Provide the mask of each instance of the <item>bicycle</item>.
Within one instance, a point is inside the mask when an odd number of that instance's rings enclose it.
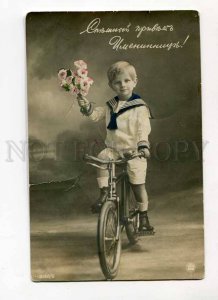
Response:
[[[139,235],[144,234],[139,232],[139,211],[131,189],[126,168],[126,164],[129,159],[125,158],[114,160],[103,160],[93,156],[85,155],[84,159],[87,163],[97,168],[108,169],[109,173],[109,190],[107,199],[102,206],[98,217],[97,236],[98,251],[100,264],[103,273],[106,279],[112,280],[116,277],[118,272],[121,252],[121,233],[125,227],[125,230],[130,244],[136,244],[138,241]],[[116,178],[115,169],[116,164],[123,166],[121,173]],[[120,196],[118,196],[117,187],[118,183],[121,183]],[[133,157],[141,157],[143,154],[137,154]]]

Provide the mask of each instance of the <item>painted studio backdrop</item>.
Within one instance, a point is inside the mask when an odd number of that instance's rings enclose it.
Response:
[[[116,280],[196,279],[202,278],[204,272],[203,249],[203,216],[202,169],[201,100],[199,15],[196,11],[142,12],[97,12],[29,13],[26,19],[27,50],[28,106],[29,140],[29,164],[32,279],[36,281],[57,281],[104,280],[99,264],[96,240],[96,231],[97,217],[90,212],[90,206],[98,196],[95,169],[87,165],[83,160],[85,152],[95,156],[104,148],[105,122],[94,123],[81,114],[76,98],[61,87],[57,74],[61,68],[74,68],[73,62],[82,59],[87,63],[89,74],[94,80],[87,97],[95,105],[100,106],[113,97],[114,93],[108,85],[107,71],[111,64],[117,61],[127,61],[135,66],[138,78],[138,82],[135,91],[146,101],[152,112],[150,141],[151,147],[151,158],[148,162],[146,186],[148,192],[150,217],[156,229],[155,236],[142,238],[136,247],[130,247],[124,234],[122,244],[122,254],[119,273]]]

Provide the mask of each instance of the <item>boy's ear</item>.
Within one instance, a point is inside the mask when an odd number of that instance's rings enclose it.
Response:
[[[108,84],[111,89],[112,87],[111,82],[109,80]]]
[[[134,88],[137,84],[138,81],[137,77],[134,81],[135,85]]]

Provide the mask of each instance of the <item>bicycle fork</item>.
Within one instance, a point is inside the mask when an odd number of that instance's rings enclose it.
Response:
[[[117,220],[116,237],[116,241],[118,241],[120,237],[120,217],[119,219],[120,213],[120,200],[118,196],[117,197],[116,188],[116,182],[115,169],[115,165],[114,163],[110,163],[108,167],[109,175],[109,199],[110,201],[114,201],[116,205],[117,209]]]

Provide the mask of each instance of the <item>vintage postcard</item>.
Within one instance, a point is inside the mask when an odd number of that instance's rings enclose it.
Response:
[[[204,254],[202,156],[201,87],[199,13],[195,11],[124,11],[120,12],[31,12],[26,18],[29,148],[30,211],[31,231],[31,269],[33,281],[80,281],[202,279],[204,275]]]

